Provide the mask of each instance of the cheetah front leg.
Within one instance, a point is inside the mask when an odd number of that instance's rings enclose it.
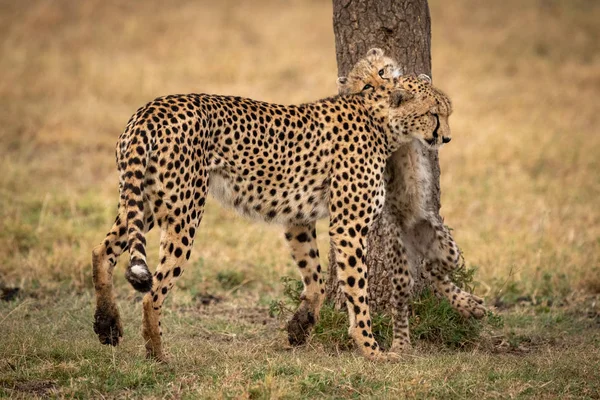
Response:
[[[324,296],[324,283],[321,272],[321,267],[319,259],[319,254],[316,242],[316,236],[315,223],[307,225],[286,227],[285,237],[289,244],[293,258],[297,264],[302,277],[304,288],[300,298],[301,303],[292,318],[287,324],[288,340],[291,345],[299,345],[304,344],[314,324],[318,321],[320,309],[322,305]]]
[[[367,358],[374,360],[386,359],[372,333],[372,324],[368,302],[368,291],[367,270],[364,257],[366,238],[357,237],[355,228],[348,228],[349,231],[354,232],[354,236],[348,234],[347,230],[341,227],[330,228],[331,244],[335,254],[337,277],[345,297],[349,319],[349,326],[348,333],[354,340],[363,355]]]
[[[343,190],[347,182],[343,174],[333,177],[331,185],[329,211],[330,217],[329,233],[335,257],[337,277],[341,289],[346,299],[349,321],[349,333],[365,357],[374,360],[392,360],[398,357],[393,353],[384,354],[372,333],[372,322],[370,314],[368,299],[368,274],[366,262],[366,252],[367,234],[372,223],[383,205],[379,199],[384,199],[384,191],[383,184],[374,188],[372,183],[361,181],[357,175],[350,186],[351,191]],[[354,202],[354,206],[348,205]]]

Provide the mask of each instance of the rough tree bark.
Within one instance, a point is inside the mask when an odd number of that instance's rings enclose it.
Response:
[[[333,0],[333,21],[338,69],[338,76],[345,76],[356,62],[365,56],[369,49],[375,47],[383,49],[387,56],[394,58],[400,65],[405,73],[424,73],[431,76],[430,31],[430,16],[427,0]],[[385,258],[389,241],[384,240],[385,236],[396,233],[399,225],[386,203],[382,214],[369,231],[368,242],[367,264],[369,271],[369,303],[372,310],[382,311],[388,308],[391,289],[389,274],[391,261]],[[439,164],[437,151],[430,151],[419,147],[429,157],[432,170],[432,188],[428,206],[438,218],[440,205]],[[329,276],[327,284],[327,298],[334,301],[337,306],[343,307],[345,300],[341,294],[336,276],[333,250],[329,256]],[[402,159],[409,150],[407,146],[398,150],[388,162],[387,172],[392,178],[398,171],[398,160]],[[425,285],[419,274],[413,274],[415,282],[414,293],[420,292]],[[421,260],[411,260],[414,265],[420,265]],[[388,192],[395,188],[387,187]]]

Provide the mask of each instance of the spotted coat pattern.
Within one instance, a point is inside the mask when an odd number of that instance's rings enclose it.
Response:
[[[116,152],[120,181],[120,206],[115,223],[103,242],[93,250],[93,269],[97,303],[94,328],[102,343],[116,345],[123,335],[112,286],[112,274],[118,256],[127,249],[131,253],[126,277],[136,289],[146,293],[143,299],[143,334],[148,357],[165,360],[161,338],[160,317],[162,304],[175,282],[184,272],[205,207],[208,192],[222,203],[247,216],[283,225],[304,283],[300,312],[308,318],[295,318],[306,333],[289,340],[301,344],[318,314],[324,294],[322,273],[315,241],[315,220],[329,216],[329,234],[336,253],[338,277],[343,283],[350,319],[349,332],[367,358],[385,358],[373,336],[367,296],[366,237],[370,226],[383,207],[385,196],[384,169],[388,158],[401,144],[416,138],[429,146],[438,147],[448,140],[447,121],[451,108],[449,99],[426,80],[415,77],[401,77],[367,93],[334,97],[302,105],[285,106],[236,97],[200,94],[177,95],[158,98],[136,111],[119,138]],[[146,264],[145,233],[156,223],[161,229],[159,266],[152,276]]]
[[[394,337],[391,350],[398,353],[407,351],[410,347],[408,319],[408,307],[413,284],[412,274],[417,272],[430,282],[439,295],[446,297],[457,311],[465,317],[483,318],[486,311],[482,299],[459,288],[448,277],[460,264],[460,252],[449,231],[426,207],[427,197],[430,192],[431,177],[428,158],[424,155],[419,141],[414,140],[403,144],[395,151],[389,164],[393,166],[394,171],[386,170],[387,201],[391,215],[386,216],[387,236],[383,239],[389,242],[385,247],[390,252],[383,258],[391,264],[394,307]],[[352,68],[347,77],[339,77],[337,83],[339,93],[354,93],[367,92],[386,84],[393,77],[401,75],[398,65],[392,58],[386,57],[381,49],[373,48]],[[407,246],[415,254],[425,259],[424,269],[408,265]]]

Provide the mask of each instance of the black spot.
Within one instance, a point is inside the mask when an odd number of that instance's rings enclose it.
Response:
[[[355,257],[354,256],[351,256],[348,258],[348,262],[351,267],[355,267],[357,263],[357,261]]]
[[[138,252],[144,256],[146,256],[145,248],[144,247],[142,243],[136,243],[134,247]]]
[[[309,240],[309,236],[305,233],[304,232],[300,234],[295,238],[300,242],[302,243],[304,242],[308,242]]]

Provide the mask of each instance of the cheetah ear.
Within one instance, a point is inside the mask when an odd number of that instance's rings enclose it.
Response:
[[[378,48],[371,48],[367,53],[367,57],[381,57],[384,55],[384,51],[382,49]]]
[[[349,92],[348,87],[347,89],[348,78],[346,77],[338,77],[337,80],[337,84],[338,94],[342,95],[344,94],[348,94]]]
[[[419,79],[424,81],[428,84],[431,85],[432,83],[432,78],[425,74],[419,74],[418,77]]]
[[[392,108],[396,108],[410,100],[414,98],[414,94],[409,92],[405,90],[394,90],[390,95],[390,105]]]

